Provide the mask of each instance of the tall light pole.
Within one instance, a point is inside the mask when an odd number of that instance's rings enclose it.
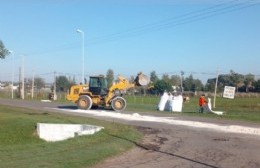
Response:
[[[57,83],[56,78],[56,71],[54,71],[54,77],[53,90],[53,100],[57,100],[56,86]]]
[[[11,94],[12,100],[14,97],[14,93],[13,89],[14,85],[13,82],[14,84],[14,58],[13,51],[9,51],[10,53],[11,55],[12,53],[12,83]]]
[[[183,95],[183,79],[184,71],[181,71],[181,95]]]
[[[216,99],[217,91],[218,79],[219,75],[219,71],[217,71],[217,75],[215,85],[215,90],[214,97],[213,108],[217,107],[215,106],[216,104]]]
[[[78,29],[77,28],[76,32],[81,34],[82,36],[82,77],[81,81],[83,85],[84,83],[84,70],[85,72],[84,65],[85,61],[84,56],[84,32],[82,30]]]
[[[22,56],[22,62],[21,75],[22,84],[21,97],[23,100],[25,97],[25,87],[24,74],[24,56]]]

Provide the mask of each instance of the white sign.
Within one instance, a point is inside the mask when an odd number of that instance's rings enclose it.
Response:
[[[237,89],[234,87],[229,86],[225,86],[224,90],[223,97],[226,98],[234,99],[235,95],[235,91]]]

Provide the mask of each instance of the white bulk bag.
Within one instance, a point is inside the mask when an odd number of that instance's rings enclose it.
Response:
[[[164,111],[165,107],[166,104],[169,97],[167,92],[164,92],[160,99],[158,106],[158,110],[160,111]]]
[[[174,96],[170,94],[168,97],[168,99],[165,106],[164,110],[167,111],[172,111],[173,97]]]
[[[173,96],[172,103],[171,111],[172,110],[174,112],[182,112],[183,99],[182,95],[177,95],[179,96]]]

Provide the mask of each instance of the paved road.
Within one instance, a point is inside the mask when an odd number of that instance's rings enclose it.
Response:
[[[211,129],[203,128],[188,127],[181,125],[172,125],[164,123],[160,123],[137,121],[130,121],[105,117],[99,117],[83,113],[72,113],[63,109],[73,109],[74,107],[70,106],[66,106],[54,103],[32,102],[17,100],[8,100],[0,98],[0,104],[34,109],[40,111],[56,112],[95,118],[137,126],[140,131],[145,132],[145,139],[133,149],[117,157],[111,158],[94,167],[97,168],[101,168],[105,167],[110,168],[159,168],[157,167],[170,168],[178,167],[185,168],[235,168],[260,168],[260,136],[235,133],[228,133],[216,131]],[[183,116],[169,113],[167,114],[155,114],[161,116],[176,117],[176,120],[197,121],[217,124],[222,126],[229,125],[240,125],[260,128],[259,125],[245,122],[241,122],[193,117]]]

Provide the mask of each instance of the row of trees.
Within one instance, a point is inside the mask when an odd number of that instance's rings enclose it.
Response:
[[[150,74],[151,86],[149,90],[150,93],[155,94],[160,94],[165,91],[165,90],[169,92],[174,91],[178,92],[187,91],[194,91],[192,92],[199,91],[203,91],[204,89],[204,87],[200,79],[194,79],[192,75],[189,75],[189,76],[185,78],[183,77],[184,73],[182,71],[181,75],[182,74],[181,76],[175,75],[170,76],[167,74],[163,74],[161,79],[159,79],[155,71],[152,71]]]
[[[153,93],[161,93],[165,90],[169,91],[173,91],[174,90],[173,86],[177,86],[174,88],[178,88],[180,89],[176,91],[189,91],[193,92],[198,91],[203,91],[214,92],[217,81],[217,89],[218,93],[223,91],[225,86],[232,86],[236,87],[238,92],[260,92],[260,79],[256,80],[255,81],[255,76],[252,74],[243,75],[235,72],[232,69],[229,74],[220,74],[215,78],[208,79],[205,85],[198,79],[194,79],[192,75],[192,74],[187,77],[183,78],[183,72],[181,76],[175,75],[169,76],[168,74],[164,74],[161,79],[158,78],[155,71],[151,72],[150,77],[153,86],[151,90],[149,90]]]
[[[260,92],[260,79],[256,80],[254,75],[252,74],[243,75],[235,72],[232,69],[229,74],[219,74],[217,78],[208,79],[205,85],[198,79],[194,79],[191,73],[188,77],[184,77],[184,72],[182,72],[180,76],[176,75],[169,76],[168,74],[164,74],[160,79],[154,70],[150,74],[150,78],[151,84],[146,88],[142,88],[142,90],[146,90],[152,94],[160,94],[165,91],[180,91],[178,92],[187,91],[193,92],[198,91],[205,91],[214,92],[215,88],[216,81],[218,81],[217,86],[217,91],[222,92],[225,86],[232,86],[236,87],[238,92]],[[64,91],[68,90],[71,85],[75,84],[75,80],[69,78],[65,76],[57,76],[56,79],[56,91]],[[8,55],[10,54],[10,51],[6,49],[2,41],[0,39],[0,59],[4,59]],[[112,69],[108,69],[106,76],[108,81],[108,86],[110,87],[114,81],[114,73]],[[41,88],[45,86],[44,79],[40,78],[34,78],[34,84],[36,88]],[[26,79],[26,86],[30,87],[30,83],[32,83],[32,79]],[[130,81],[133,82],[135,78],[132,75]]]
[[[217,92],[223,92],[225,86],[232,86],[236,87],[238,92],[260,92],[260,79],[256,80],[254,75],[252,74],[243,75],[235,72],[232,70],[227,74],[219,74],[217,77],[206,80],[208,81],[204,85],[200,79],[195,79],[191,73],[188,77],[184,77],[184,72],[181,72],[181,75],[175,75],[169,76],[169,74],[163,74],[160,79],[154,70],[150,74],[150,79],[151,83],[148,87],[140,89],[142,90],[146,89],[148,93],[153,94],[162,94],[165,90],[170,92],[174,91],[179,92],[185,91],[192,92],[200,91],[207,92],[215,92],[216,80],[217,82]],[[110,84],[114,81],[114,74],[112,69],[107,70],[107,77]],[[130,81],[133,82],[135,78],[132,75]]]
[[[136,88],[135,91],[138,91],[142,93],[159,94],[163,93],[165,90],[169,92],[175,91],[179,92],[183,91],[188,92],[194,92],[198,91],[209,92],[214,92],[215,88],[216,81],[218,80],[217,89],[218,92],[223,92],[225,86],[232,86],[236,87],[238,92],[260,92],[260,80],[255,80],[255,76],[251,74],[244,75],[236,73],[231,70],[229,74],[221,74],[216,78],[208,79],[205,85],[199,79],[195,79],[192,74],[187,77],[175,75],[170,76],[167,74],[165,74],[160,78],[157,76],[155,71],[150,72],[150,80],[151,82],[149,86],[140,88]],[[72,85],[76,84],[75,79],[70,77],[62,76],[57,76],[55,80],[56,88],[56,92],[66,92]],[[31,91],[33,82],[35,90],[40,90],[48,85],[53,91],[54,87],[54,84],[46,84],[43,78],[35,77],[34,79],[26,78],[25,81],[25,91]],[[109,69],[107,72],[106,77],[108,81],[109,88],[113,83],[115,81],[113,69]],[[129,82],[134,82],[134,76],[132,76]]]
[[[243,75],[235,72],[232,69],[229,74],[220,74],[218,77],[218,89],[219,91],[223,90],[225,86],[232,86],[236,87],[238,92],[260,92],[260,80],[255,80],[255,76],[252,74]],[[214,79],[208,79],[206,86],[205,86],[207,90],[213,90],[215,84],[216,78],[212,78]]]

